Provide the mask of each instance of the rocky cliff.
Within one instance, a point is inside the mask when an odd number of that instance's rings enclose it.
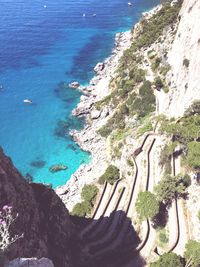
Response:
[[[19,257],[35,257],[39,258],[44,257],[50,258],[54,263],[55,266],[62,267],[74,266],[72,253],[74,237],[74,228],[72,224],[67,210],[62,202],[52,189],[40,184],[29,184],[20,174],[13,165],[10,159],[4,155],[2,149],[0,149],[0,207],[7,204],[11,205],[13,208],[13,212],[19,214],[11,230],[15,234],[24,234],[24,237],[12,244],[8,250],[7,255],[10,260]]]
[[[171,73],[168,79],[171,84],[170,87],[170,91],[164,98],[160,107],[160,112],[165,114],[171,117],[175,117],[182,116],[184,112],[191,104],[195,100],[200,98],[200,30],[200,0],[184,0],[182,7],[179,17],[180,21],[176,35],[175,39],[170,50],[168,54],[168,61],[171,67]]]

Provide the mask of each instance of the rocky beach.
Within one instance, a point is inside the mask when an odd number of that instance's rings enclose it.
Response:
[[[66,184],[57,188],[56,191],[63,201],[68,209],[71,211],[74,205],[81,200],[80,194],[83,187],[86,184],[94,182],[103,174],[108,164],[107,157],[106,140],[99,135],[97,131],[101,126],[105,124],[112,114],[112,111],[107,108],[103,108],[102,110],[97,110],[94,106],[95,102],[99,101],[110,93],[109,84],[114,75],[121,57],[126,49],[130,47],[131,43],[131,31],[126,31],[128,32],[117,33],[115,39],[115,45],[110,57],[109,57],[103,62],[97,63],[94,69],[96,75],[91,80],[87,87],[80,86],[75,89],[81,90],[83,94],[80,99],[80,102],[72,112],[72,115],[77,116],[84,116],[86,121],[84,129],[80,131],[72,130],[70,134],[74,140],[82,149],[91,153],[91,159],[90,163],[81,165],[78,170],[74,173]]]

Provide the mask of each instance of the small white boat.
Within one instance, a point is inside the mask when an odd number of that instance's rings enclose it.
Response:
[[[132,6],[133,4],[130,2],[128,2],[128,6]]]
[[[47,8],[46,4],[45,6],[44,4],[44,8]]]
[[[91,16],[95,17],[97,15],[95,13]]]
[[[25,103],[32,104],[32,100],[28,99],[24,99],[23,102]]]
[[[85,13],[81,16],[85,17],[87,15]]]

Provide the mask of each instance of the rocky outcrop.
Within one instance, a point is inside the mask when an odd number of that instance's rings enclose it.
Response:
[[[69,86],[70,88],[77,89],[81,86],[80,85],[77,81],[74,81],[70,83]]]
[[[11,228],[11,233],[20,235],[23,233],[24,236],[11,245],[6,253],[9,260],[19,257],[38,257],[36,258],[46,257],[51,259],[56,267],[66,267],[73,266],[73,241],[75,237],[74,227],[70,220],[70,217],[67,210],[62,202],[52,189],[40,184],[30,184],[24,179],[13,165],[10,159],[4,155],[2,149],[0,149],[0,177],[1,181],[0,186],[0,208],[4,205],[11,205],[13,208],[13,213],[18,213],[18,217]]]
[[[97,64],[94,69],[95,72],[98,73],[102,71],[104,69],[105,65],[106,64],[100,62],[98,63]]]
[[[183,115],[185,110],[191,105],[193,101],[200,98],[200,30],[200,1],[194,0],[185,0],[183,3],[182,8],[179,15],[180,21],[176,35],[175,39],[170,50],[168,54],[168,61],[171,67],[171,71],[168,80],[170,83],[170,91],[164,98],[160,107],[160,112],[165,114],[171,117],[178,117]]]
[[[67,170],[68,167],[65,165],[61,164],[58,164],[54,165],[49,168],[50,172],[54,172],[52,173],[60,171]]]

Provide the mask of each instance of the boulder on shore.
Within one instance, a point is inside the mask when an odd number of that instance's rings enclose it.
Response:
[[[100,117],[101,113],[101,111],[94,109],[96,110],[92,110],[91,113],[91,117],[92,119],[96,119]]]
[[[95,72],[97,73],[103,70],[105,66],[105,63],[103,63],[99,62],[99,64],[98,62],[94,69]]]
[[[58,164],[51,166],[49,169],[49,171],[55,173],[53,172],[63,171],[61,170],[66,170],[68,167],[62,164]]]

